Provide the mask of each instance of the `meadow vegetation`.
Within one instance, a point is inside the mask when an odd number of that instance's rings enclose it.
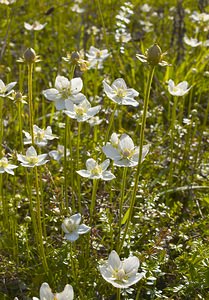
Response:
[[[1,23],[0,28],[0,253],[0,300],[70,300],[74,299],[105,300],[209,299],[209,184],[209,131],[208,124],[209,102],[209,4],[207,0],[140,1],[108,0],[45,1],[41,0],[0,0]]]

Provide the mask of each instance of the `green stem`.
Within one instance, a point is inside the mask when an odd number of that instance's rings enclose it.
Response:
[[[144,134],[146,123],[146,119],[150,94],[151,86],[153,78],[155,67],[151,67],[148,78],[147,86],[145,95],[143,113],[142,118],[142,122],[140,132],[140,138],[139,153],[139,157],[136,174],[135,177],[134,187],[130,203],[129,212],[124,232],[123,237],[122,237],[118,252],[120,253],[124,243],[129,226],[130,222],[132,218],[133,210],[136,198],[137,191],[138,187],[138,184],[140,173],[142,161],[142,154],[144,138]]]
[[[39,191],[40,193],[39,185],[39,181],[37,167],[35,167],[35,179],[36,197],[36,206],[37,220],[38,236],[40,249],[40,253],[44,269],[47,275],[48,271],[48,266],[47,264],[45,252],[43,240],[43,234],[41,216],[41,205]]]
[[[8,229],[8,206],[7,199],[5,199],[3,191],[3,175],[1,172],[0,177],[0,193],[2,205],[3,213],[3,222],[5,231],[9,230]]]
[[[91,200],[90,211],[90,224],[92,224],[94,211],[95,210],[96,200],[96,196],[98,185],[98,181],[97,179],[93,179],[93,187]]]
[[[121,227],[122,215],[124,199],[125,192],[126,180],[127,172],[128,168],[125,167],[123,171],[122,181],[121,190],[120,200],[119,207],[119,213],[118,228],[119,232],[118,233],[118,238],[117,247],[116,247],[117,249],[120,243]]]
[[[0,96],[0,153],[2,156],[2,148],[3,132],[3,118],[2,120],[3,112],[3,100]]]
[[[32,140],[32,145],[34,145],[34,138],[33,127],[34,123],[33,118],[33,101],[32,96],[33,98],[32,91],[32,78],[33,68],[33,64],[31,63],[29,64],[28,65],[28,93],[29,109],[30,126],[30,132]]]
[[[115,113],[117,106],[117,104],[115,104],[114,108],[111,115],[108,128],[106,133],[105,140],[105,144],[106,144],[109,138],[110,132],[113,124]]]
[[[79,170],[79,166],[80,152],[80,144],[81,128],[81,122],[78,122],[78,128],[77,145],[77,160],[76,167],[77,165],[77,170]],[[81,194],[80,179],[80,175],[78,175],[77,180],[77,186],[78,196],[78,200],[79,212],[81,212]]]
[[[64,145],[64,193],[65,203],[66,211],[68,211],[68,192],[67,171],[67,148],[68,134],[69,118],[66,114],[65,117],[65,128]],[[63,200],[61,204],[62,211],[63,213],[64,205]]]
[[[174,168],[174,148],[175,132],[176,115],[177,98],[178,97],[174,97],[174,101],[172,111],[171,128],[170,127],[171,137],[171,157],[169,175],[169,179],[168,181],[170,186],[172,184],[172,180]]]
[[[121,292],[120,288],[117,288],[117,295],[116,299],[119,300],[121,299]]]
[[[22,128],[22,104],[19,100],[18,105],[18,119],[19,127],[20,143],[20,148],[23,153],[23,143]]]

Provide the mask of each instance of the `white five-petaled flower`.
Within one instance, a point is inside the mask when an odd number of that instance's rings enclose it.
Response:
[[[134,89],[132,88],[127,88],[127,86],[125,82],[122,78],[118,78],[113,82],[111,86],[106,83],[105,80],[103,82],[104,90],[108,98],[109,98],[116,103],[120,104],[121,105],[130,105],[135,107],[139,105],[139,103],[133,98],[136,97],[140,94]]]
[[[83,101],[86,97],[81,93],[79,92],[81,91],[83,86],[83,82],[81,78],[73,78],[73,79],[69,81],[66,77],[58,75],[55,80],[55,88],[51,88],[43,91],[43,94],[48,100],[53,101],[57,110],[62,110],[66,108],[65,105],[65,100],[70,100],[75,103],[79,103]]]
[[[189,46],[193,47],[197,47],[202,44],[202,42],[197,40],[196,38],[189,38],[186,36],[184,36],[184,42]]]
[[[80,226],[81,218],[81,214],[79,213],[77,213],[68,218],[65,218],[62,224],[62,228],[65,233],[65,238],[71,242],[72,242],[76,241],[79,237],[79,235],[84,234],[90,231],[91,228],[84,224],[81,224]]]
[[[64,158],[64,146],[62,145],[58,145],[57,148],[57,150],[53,150],[49,152],[49,156],[53,158],[54,160],[59,161],[63,156]],[[70,152],[67,148],[66,151],[66,156],[69,156]]]
[[[49,283],[44,283],[41,285],[40,292],[40,300],[69,300],[73,300],[74,296],[74,292],[72,286],[68,284],[65,286],[64,290],[60,293],[55,293],[57,294],[52,293],[51,289],[48,284]],[[33,297],[33,300],[39,300],[37,297]]]
[[[6,97],[12,93],[13,92],[13,88],[16,84],[18,82],[12,82],[7,85],[5,85],[3,81],[0,78],[0,97]]]
[[[101,50],[98,49],[93,46],[91,46],[88,53],[86,53],[86,55],[88,59],[90,65],[89,68],[95,68],[102,69],[103,65],[103,62],[110,54],[107,49]]]
[[[78,104],[74,104],[72,101],[68,100],[65,101],[66,110],[64,111],[66,115],[70,117],[71,118],[75,119],[79,122],[83,122],[89,119],[97,114],[101,108],[101,106],[100,105],[93,107],[91,107],[91,105],[89,101],[85,98],[82,102]]]
[[[0,173],[4,173],[5,172],[9,174],[14,175],[14,173],[13,169],[17,168],[19,166],[14,165],[9,163],[8,159],[5,157],[4,157],[0,159]]]
[[[32,146],[28,148],[26,152],[26,155],[18,154],[17,153],[17,158],[21,163],[22,166],[26,167],[30,167],[40,166],[48,162],[48,160],[46,160],[47,154],[44,154],[38,155],[34,147]]]
[[[47,128],[46,129],[42,129],[37,126],[38,125],[33,125],[34,143],[39,146],[42,147],[47,145],[48,140],[52,140],[58,137],[53,134],[52,135],[52,131],[51,126],[47,126]],[[24,140],[24,144],[31,144],[32,142],[32,138],[30,134],[28,132],[24,131],[22,132],[24,133],[26,138]]]
[[[191,88],[192,87],[188,88],[188,82],[186,81],[180,82],[179,84],[175,85],[173,80],[170,79],[168,82],[168,90],[171,95],[179,97],[180,96],[184,96]]]
[[[113,160],[115,166],[124,167],[133,167],[137,165],[139,160],[139,147],[135,147],[133,141],[127,134],[122,134],[119,138],[116,133],[113,133],[110,140],[106,145],[102,147],[102,149],[105,155]],[[142,151],[142,157],[141,161],[142,163],[149,150],[149,145],[144,145]]]
[[[83,177],[93,179],[101,179],[107,181],[114,179],[116,177],[109,171],[107,171],[107,169],[110,163],[109,159],[105,160],[103,163],[99,164],[93,159],[91,158],[86,161],[86,166],[87,170],[81,170],[77,171],[78,174]]]
[[[139,259],[135,256],[131,256],[128,258],[121,261],[120,258],[115,250],[113,250],[110,254],[107,261],[102,265],[99,268],[102,276],[107,282],[111,283],[114,287],[119,288],[127,288],[137,282],[145,276],[145,273],[138,273],[139,263]]]
[[[200,13],[196,11],[194,11],[190,17],[193,21],[201,23],[202,21],[202,23],[207,22],[209,21],[209,14],[204,12],[202,13]]]
[[[43,29],[47,24],[47,23],[42,24],[37,21],[35,21],[32,25],[28,24],[30,23],[24,22],[24,26],[26,30],[33,31],[33,30],[35,31],[39,31]]]

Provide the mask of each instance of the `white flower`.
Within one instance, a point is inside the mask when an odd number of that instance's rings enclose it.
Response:
[[[173,80],[170,79],[168,82],[168,90],[171,95],[176,96],[184,96],[191,88],[192,87],[188,88],[188,82],[186,81],[180,82],[179,84],[175,85]]]
[[[66,110],[64,111],[66,115],[70,117],[71,118],[75,119],[79,122],[83,122],[89,119],[97,114],[101,108],[100,104],[99,106],[91,107],[91,105],[89,101],[85,98],[82,102],[78,104],[74,104],[72,101],[68,100],[65,101]]]
[[[16,2],[16,0],[0,0],[0,4],[10,5],[11,4]]]
[[[201,40],[199,43],[198,40],[195,38],[190,38],[190,39],[186,36],[184,36],[184,41],[187,45],[192,47],[196,47],[202,44]]]
[[[150,11],[152,9],[151,5],[150,7],[147,3],[143,5],[142,4],[140,8],[141,10],[142,11],[146,13]]]
[[[14,175],[14,173],[13,169],[17,168],[19,166],[14,165],[9,163],[7,158],[5,157],[4,157],[0,159],[0,173],[4,173],[5,172],[9,174]]]
[[[64,158],[64,146],[62,145],[58,145],[57,148],[57,150],[53,150],[49,152],[49,156],[53,158],[54,160],[59,161],[63,156]],[[67,148],[66,155],[69,156],[70,152]]]
[[[93,126],[100,125],[103,121],[103,119],[99,119],[99,117],[97,116],[93,116],[95,117],[91,117],[87,122],[91,125],[89,126]]]
[[[86,53],[86,55],[90,64],[89,68],[96,68],[101,69],[103,66],[103,61],[111,54],[109,54],[107,49],[101,50],[98,49],[93,46],[91,46],[89,50],[89,53]]]
[[[194,11],[190,17],[193,21],[198,22],[208,22],[209,20],[209,14],[207,13],[199,13],[196,11]]]
[[[48,140],[52,140],[59,137],[57,137],[51,133],[53,132],[52,131],[51,126],[47,126],[47,128],[46,129],[42,129],[37,126],[38,125],[33,125],[34,143],[39,146],[42,147],[47,145]],[[23,132],[26,137],[24,140],[24,144],[31,144],[32,142],[32,138],[30,134],[28,132],[24,131]]]
[[[64,292],[53,294],[50,287],[49,287],[48,283],[44,283],[41,285],[40,292],[40,300],[69,300],[73,300],[74,296],[74,292],[72,286],[68,284],[65,287],[63,291]],[[33,300],[39,300],[37,297],[33,297]]]
[[[113,82],[111,86],[109,86],[104,80],[103,82],[104,90],[108,98],[110,98],[112,101],[121,105],[130,105],[135,107],[139,105],[139,103],[133,98],[136,97],[140,94],[136,91],[137,90],[131,88],[127,88],[125,81],[121,78],[118,78]]]
[[[37,21],[35,21],[32,25],[28,24],[30,23],[24,22],[24,26],[26,30],[33,31],[33,30],[35,31],[39,31],[43,29],[47,24],[47,23],[42,24]]]
[[[18,82],[12,82],[7,85],[5,85],[3,81],[0,78],[0,97],[6,97],[12,93],[13,92],[13,88],[16,84]]]
[[[99,268],[102,276],[107,282],[111,283],[114,287],[119,288],[127,288],[137,282],[145,276],[145,273],[136,273],[138,272],[139,264],[139,259],[135,256],[131,256],[125,260],[121,261],[116,251],[114,249],[110,254],[108,258],[108,261],[105,262],[105,264],[100,266]]]
[[[66,108],[65,105],[65,100],[70,100],[75,103],[79,103],[84,100],[85,96],[81,93],[80,92],[83,86],[83,82],[81,78],[73,78],[73,79],[69,81],[66,77],[58,75],[55,80],[55,88],[51,88],[43,91],[43,95],[50,101],[54,101],[56,109],[58,110],[62,110]]]
[[[80,176],[92,179],[101,179],[107,181],[114,179],[116,177],[109,171],[107,171],[107,169],[110,163],[109,159],[105,160],[103,163],[99,164],[93,159],[91,158],[86,161],[86,166],[87,170],[80,170],[76,172],[80,175]]]
[[[73,215],[69,218],[65,218],[62,224],[62,228],[65,233],[65,238],[70,241],[72,242],[76,241],[79,237],[79,235],[87,233],[91,228],[82,223],[80,226],[81,219],[81,215],[82,214],[78,213]]]
[[[138,164],[139,156],[139,147],[135,147],[133,141],[127,134],[122,134],[119,139],[117,135],[118,134],[114,133],[113,133],[111,137],[111,141],[101,148],[106,156],[114,161],[114,165],[121,167],[133,167],[137,165]],[[144,145],[142,151],[142,163],[149,150],[149,145]]]
[[[26,152],[26,155],[18,154],[17,153],[17,158],[21,163],[22,166],[27,167],[32,167],[39,166],[44,164],[49,161],[47,159],[46,161],[47,154],[45,154],[37,155],[37,153],[34,147],[32,146],[28,148]]]

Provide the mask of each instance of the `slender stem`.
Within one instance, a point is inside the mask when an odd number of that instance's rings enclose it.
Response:
[[[19,100],[18,105],[18,116],[19,130],[20,144],[20,148],[23,153],[23,143],[22,128],[22,104]]]
[[[105,143],[108,141],[110,132],[113,124],[115,113],[117,106],[117,104],[115,104],[114,108],[111,115],[108,128],[106,134],[105,139]]]
[[[94,211],[95,209],[96,200],[96,196],[98,185],[98,181],[97,179],[93,179],[93,186],[92,195],[90,209],[90,224],[92,224]]]
[[[3,118],[2,120],[3,112],[3,100],[1,96],[0,98],[0,153],[2,156],[2,148],[3,132]]]
[[[66,211],[68,211],[68,185],[67,178],[68,180],[67,171],[67,149],[68,133],[69,118],[66,114],[65,117],[65,128],[64,145],[64,191],[65,203]],[[64,206],[63,201],[61,204],[62,212],[64,208]]]
[[[3,189],[3,175],[1,172],[0,177],[0,193],[2,205],[3,211],[3,217],[4,229],[7,230],[8,230],[8,203],[6,198],[5,200]]]
[[[123,171],[122,181],[121,190],[120,200],[119,207],[119,213],[118,228],[119,232],[118,233],[118,238],[117,247],[118,247],[120,243],[121,227],[122,215],[124,199],[125,192],[126,180],[127,172],[128,168],[125,167]]]
[[[115,299],[120,300],[121,298],[121,292],[120,288],[117,288],[117,298]]]
[[[169,185],[173,184],[172,183],[173,170],[174,166],[173,167],[174,161],[174,148],[175,132],[176,115],[177,98],[178,97],[174,97],[174,101],[172,111],[171,128],[170,127],[171,133],[171,158],[170,167],[169,178],[168,182],[169,180]]]
[[[78,122],[78,128],[77,145],[77,160],[76,167],[77,165],[77,170],[79,170],[79,166],[80,152],[80,143],[81,127],[81,122]],[[78,200],[79,212],[81,212],[81,194],[80,179],[80,175],[78,175],[77,180],[77,186],[78,196]]]
[[[101,19],[103,32],[104,38],[105,39],[106,47],[108,46],[108,41],[106,31],[104,20],[102,13],[100,2],[100,0],[96,0],[97,6],[98,6],[99,14]]]
[[[33,118],[33,112],[34,114],[33,110],[32,87],[32,80],[33,64],[31,63],[29,64],[28,65],[28,94],[29,106],[29,110],[30,126],[30,132],[32,140],[32,145],[34,145],[34,138],[33,127],[34,123]]]
[[[43,234],[41,216],[41,205],[39,191],[40,193],[39,185],[39,181],[37,167],[35,167],[35,178],[36,196],[36,204],[37,220],[38,236],[40,248],[40,253],[44,269],[47,274],[48,272],[48,266],[47,264],[45,252],[43,240]]]
[[[146,124],[146,119],[150,94],[151,86],[153,78],[155,67],[151,67],[149,74],[147,85],[144,102],[144,106],[142,118],[142,122],[140,132],[140,140],[139,153],[139,157],[137,169],[135,177],[134,187],[131,199],[127,221],[122,239],[119,248],[119,252],[118,250],[119,254],[123,246],[130,222],[132,218],[133,210],[136,198],[137,191],[138,187],[138,183],[140,174],[142,159],[142,154],[144,138],[144,132]]]

